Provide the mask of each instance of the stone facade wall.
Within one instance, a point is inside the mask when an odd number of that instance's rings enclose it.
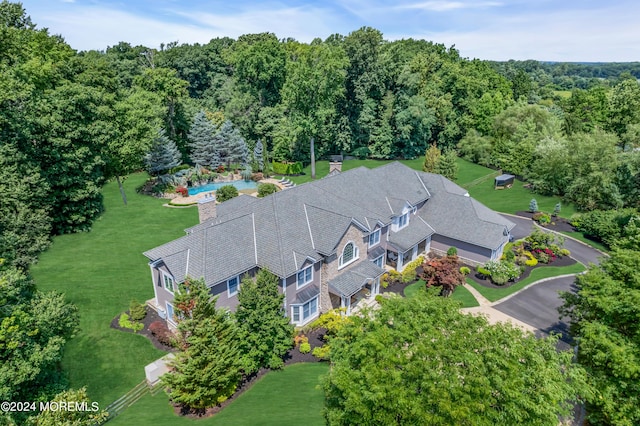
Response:
[[[326,258],[322,265],[320,293],[320,312],[323,313],[329,310],[340,306],[338,298],[330,298],[328,282],[340,274],[347,271],[352,267],[363,261],[367,261],[368,240],[363,232],[354,225],[350,225],[345,234],[340,241],[336,250],[336,254]],[[338,269],[339,265],[339,259],[346,244],[351,241],[358,247],[359,253],[359,259],[344,268]],[[335,306],[337,300],[338,305]]]
[[[198,205],[199,223],[202,223],[209,219],[216,218],[217,216],[216,199],[214,195],[209,194],[198,201]]]

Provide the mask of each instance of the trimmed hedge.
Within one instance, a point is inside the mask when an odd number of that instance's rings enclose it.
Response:
[[[275,174],[284,175],[297,175],[302,174],[303,169],[303,165],[301,162],[289,163],[272,162],[272,169]]]

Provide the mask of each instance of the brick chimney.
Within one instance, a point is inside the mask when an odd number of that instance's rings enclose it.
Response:
[[[217,218],[216,203],[216,196],[212,193],[206,193],[204,197],[199,200],[198,204],[199,222],[202,223],[208,220]]]
[[[329,170],[330,175],[333,171],[337,172],[341,172],[342,162],[332,161],[328,164],[330,165]]]

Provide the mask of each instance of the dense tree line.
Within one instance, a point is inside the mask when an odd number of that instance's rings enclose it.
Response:
[[[310,161],[311,157],[343,152],[376,159],[415,158],[433,148],[424,168],[455,177],[455,152],[475,162],[517,174],[530,181],[536,192],[560,195],[583,210],[640,208],[640,94],[638,64],[551,64],[534,61],[493,63],[462,58],[456,49],[423,40],[386,41],[378,30],[365,27],[344,35],[337,34],[305,44],[292,39],[278,40],[273,33],[249,34],[237,38],[215,38],[205,44],[168,43],[157,50],[122,42],[103,51],[75,52],[58,36],[36,27],[19,3],[0,2],[0,189],[3,195],[0,207],[0,282],[28,282],[28,267],[47,246],[51,234],[88,230],[103,209],[100,188],[110,178],[118,181],[126,204],[122,181],[129,173],[146,168],[152,174],[160,174],[184,162],[212,166],[223,162],[264,163],[269,159]],[[42,355],[42,370],[28,371],[19,348],[0,340],[3,365],[13,366],[25,381],[13,381],[10,370],[0,372],[7,398],[18,398],[23,390],[47,397],[64,388],[63,380],[43,372],[55,370],[66,340],[73,332],[73,309],[59,297],[29,290],[1,305],[0,318],[10,333],[26,333]],[[60,317],[43,319],[36,306],[44,300],[58,307]],[[276,361],[259,356],[244,363],[255,366]],[[206,337],[218,331],[209,328],[194,330]],[[40,334],[28,335],[37,326]]]

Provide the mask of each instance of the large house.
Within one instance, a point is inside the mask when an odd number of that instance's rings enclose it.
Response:
[[[266,268],[280,278],[280,288],[285,297],[285,311],[294,325],[303,325],[327,310],[343,306],[348,312],[359,299],[373,297],[379,292],[380,278],[387,266],[400,270],[420,254],[433,250],[442,252],[456,246],[459,257],[470,263],[480,263],[500,257],[514,224],[470,197],[467,191],[440,175],[418,172],[395,162],[375,169],[359,168],[284,190],[261,199],[243,195],[217,205],[213,196],[199,202],[201,223],[185,231],[187,235],[143,253],[149,258],[155,297],[149,303],[173,326],[173,297],[179,283],[189,276],[204,279],[212,294],[218,297],[218,306],[235,309],[242,279],[245,275],[254,276],[260,268]]]

